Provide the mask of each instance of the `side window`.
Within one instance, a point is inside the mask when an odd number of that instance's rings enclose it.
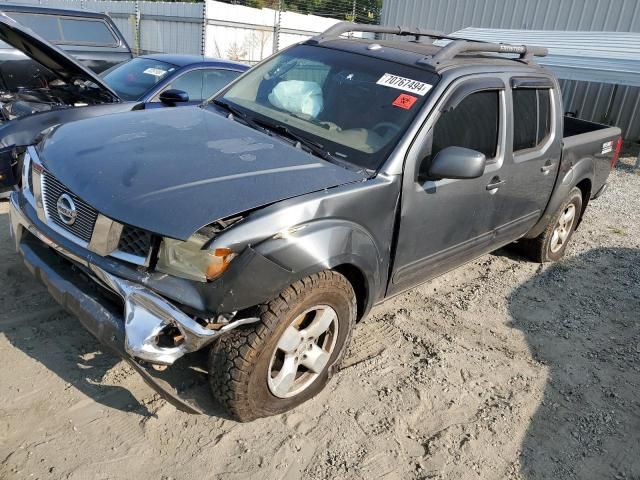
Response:
[[[117,44],[117,40],[104,21],[65,17],[60,17],[60,23],[62,30],[62,34],[65,42],[83,44],[87,44],[108,46]]]
[[[464,147],[484,153],[487,159],[495,158],[497,151],[500,109],[499,102],[499,91],[494,90],[473,93],[466,97],[452,110],[442,113],[434,127],[431,159],[442,149],[452,146]]]
[[[513,151],[515,152],[540,146],[550,133],[551,118],[550,97],[550,89],[538,89],[524,88],[513,90],[513,112],[514,118],[513,125],[514,129],[513,142]]]
[[[29,28],[45,39],[52,42],[58,42],[62,40],[60,29],[57,16],[37,14],[19,13],[10,13],[9,16],[19,23]]]
[[[213,69],[209,70],[203,70],[204,79],[203,80],[203,85],[202,98],[206,99],[210,97],[221,89],[234,79],[239,76],[241,72],[231,70],[217,69]]]
[[[170,89],[175,89],[185,91],[189,96],[189,102],[202,101],[203,74],[203,70],[193,70],[180,76],[167,87],[163,90]]]

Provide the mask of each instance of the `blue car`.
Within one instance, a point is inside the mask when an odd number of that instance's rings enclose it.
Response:
[[[110,68],[101,74],[102,80],[124,101],[144,102],[145,108],[153,108],[183,105],[196,105],[207,99],[249,68],[248,66],[240,63],[194,55],[157,54],[137,57]]]

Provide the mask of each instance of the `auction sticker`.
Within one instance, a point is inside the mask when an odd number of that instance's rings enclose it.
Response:
[[[426,83],[395,75],[386,72],[376,83],[385,86],[416,94],[422,96],[429,92],[432,87],[432,85]]]
[[[143,73],[154,76],[160,77],[166,74],[168,72],[166,71],[161,69],[150,67],[145,70],[144,71]]]
[[[391,105],[407,110],[410,109],[415,103],[417,101],[417,97],[403,93],[398,96]]]
[[[610,153],[613,149],[613,141],[611,141],[603,143],[602,148],[602,152],[600,153],[605,154]]]

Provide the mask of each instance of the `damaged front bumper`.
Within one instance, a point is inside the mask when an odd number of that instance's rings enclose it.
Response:
[[[17,249],[30,271],[45,284],[58,303],[79,318],[84,327],[133,366],[149,385],[179,409],[193,413],[201,413],[199,409],[183,400],[178,395],[152,375],[139,360],[161,365],[170,365],[185,354],[199,350],[206,346],[225,333],[243,324],[255,322],[258,318],[246,318],[233,321],[216,330],[207,329],[164,298],[146,287],[114,275],[60,245],[39,230],[20,207],[17,194],[12,194],[10,206],[11,230]],[[158,341],[162,331],[171,326],[179,330],[180,342],[171,346],[161,346]],[[118,309],[117,305],[99,294],[102,288],[122,299],[124,309]],[[61,262],[60,256],[70,262]]]

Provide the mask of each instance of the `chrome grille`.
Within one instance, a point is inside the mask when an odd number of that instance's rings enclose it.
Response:
[[[98,212],[70,191],[61,183],[50,174],[45,171],[42,175],[42,194],[46,215],[48,220],[60,228],[72,234],[85,242],[90,242],[93,231],[98,214]],[[77,216],[75,221],[72,225],[68,225],[61,220],[58,214],[57,202],[63,194],[69,195],[72,199],[76,207],[77,212]]]
[[[125,226],[123,229],[118,246],[118,251],[132,255],[138,256],[143,258],[147,256],[151,247],[152,236],[151,233],[144,230],[129,226]]]

